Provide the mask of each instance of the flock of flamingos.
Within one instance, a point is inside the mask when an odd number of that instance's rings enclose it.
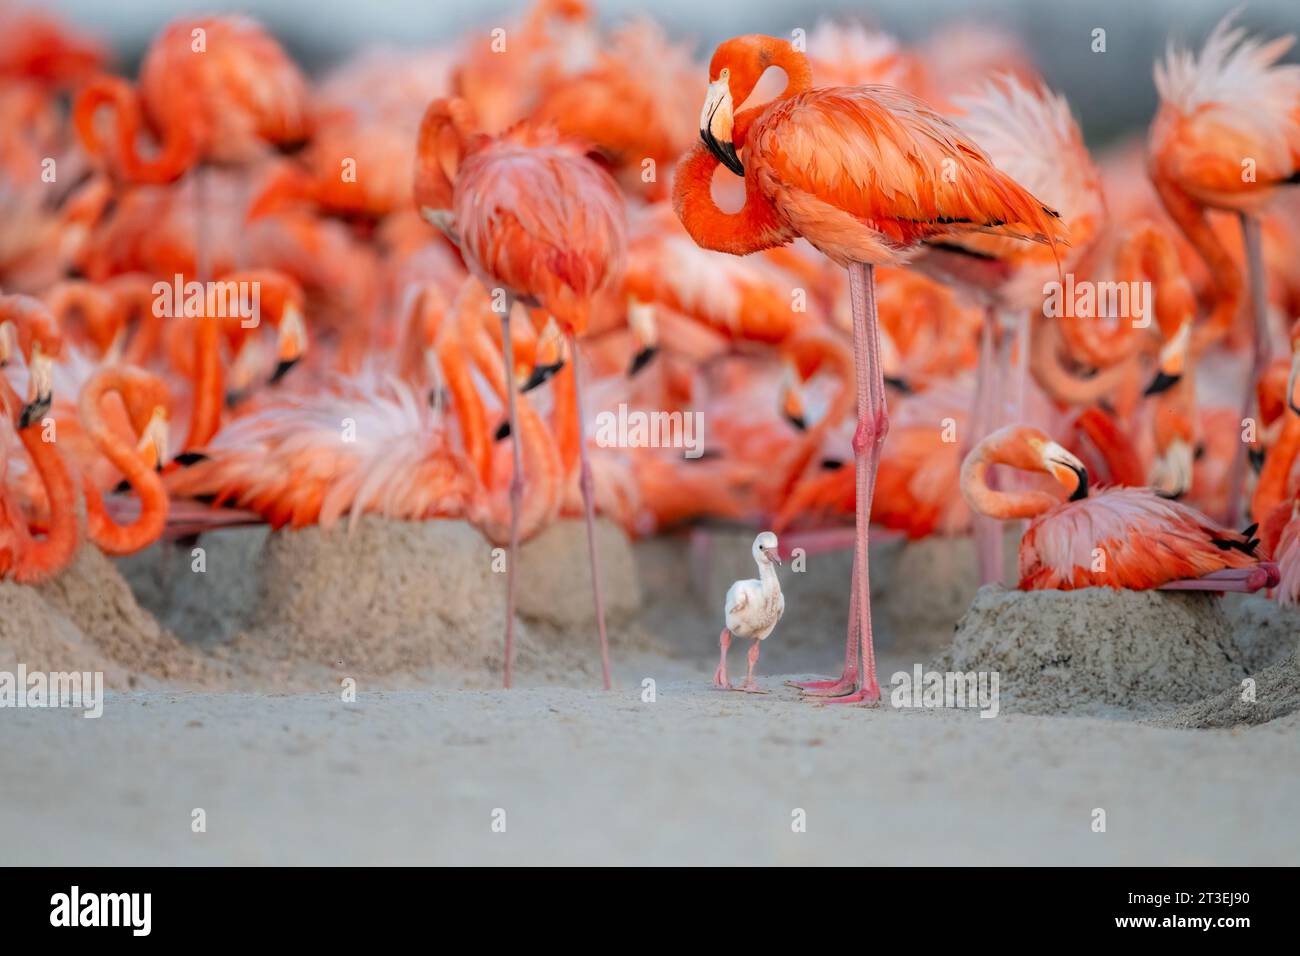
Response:
[[[1292,41],[1252,36],[1228,18],[1192,50],[1173,45],[1153,69],[1160,105],[1147,136],[1090,154],[1065,99],[1046,88],[1015,37],[980,26],[953,27],[918,48],[852,22],[725,41],[703,66],[647,19],[606,30],[581,0],[541,0],[512,24],[477,29],[443,48],[365,53],[311,82],[264,27],[245,17],[180,18],[156,35],[133,80],[109,72],[101,45],[40,13],[0,9],[0,576],[35,585],[63,572],[85,540],[116,556],[224,524],[346,528],[364,513],[402,520],[463,519],[510,552],[562,516],[585,517],[606,686],[609,668],[593,518],[598,513],[637,537],[703,518],[770,528],[790,543],[855,548],[844,673],[804,687],[809,697],[844,702],[877,701],[868,580],[868,522],[911,538],[974,535],[982,580],[999,578],[1004,521],[1020,529],[1020,588],[1268,590],[1282,603],[1300,600],[1300,271],[1300,109],[1300,66],[1281,63]],[[706,453],[594,438],[593,415],[616,408],[702,414]]]

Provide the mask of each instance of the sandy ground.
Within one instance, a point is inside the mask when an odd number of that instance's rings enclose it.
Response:
[[[341,700],[339,679],[355,662],[310,661],[301,635],[286,636],[284,620],[258,630],[267,614],[245,582],[233,588],[250,624],[201,656],[203,674],[188,682],[145,676],[109,693],[102,718],[88,721],[72,710],[0,710],[0,862],[15,864],[287,863],[298,864],[436,863],[1283,864],[1299,857],[1300,728],[1294,660],[1232,660],[1221,695],[1236,695],[1237,667],[1273,666],[1258,679],[1269,722],[1246,727],[1256,709],[1205,697],[1164,718],[1110,707],[1107,719],[1003,712],[994,720],[959,711],[809,705],[781,680],[837,663],[843,640],[846,555],[822,557],[805,577],[786,572],[788,616],[759,660],[764,696],[715,691],[708,685],[716,659],[718,581],[745,569],[748,534],[719,533],[693,542],[654,542],[611,557],[616,690],[599,692],[590,622],[566,624],[562,603],[536,600],[554,574],[534,574],[534,616],[522,622],[527,650],[515,691],[495,690],[483,635],[454,608],[442,608],[436,648],[467,626],[477,671],[461,675],[445,668],[358,676],[356,702]],[[881,678],[931,658],[933,621],[912,635],[889,607],[881,609]],[[567,528],[547,542],[546,563],[568,562],[574,587],[587,587],[580,535]],[[142,646],[173,673],[216,639],[207,634],[164,654],[152,623]],[[900,561],[896,543],[877,548],[876,566],[903,568],[931,564],[924,553]],[[64,587],[58,649],[75,645],[63,632],[81,620]],[[34,615],[26,596],[0,590],[0,604]],[[1294,620],[1268,616],[1272,632],[1295,633]],[[745,647],[736,646],[730,666],[743,675]],[[338,635],[321,636],[328,654],[341,653]],[[410,640],[398,613],[391,640]],[[193,813],[202,808],[207,831],[193,832]],[[247,667],[252,657],[274,659],[275,668]],[[917,606],[917,596],[895,593],[899,607]],[[277,545],[276,562],[291,560],[289,542]],[[1176,729],[1225,721],[1229,729]],[[1105,832],[1094,831],[1097,808],[1105,811]],[[1177,633],[1132,639],[1183,641]],[[654,680],[654,700],[645,700],[644,681]],[[7,637],[0,619],[0,668]]]

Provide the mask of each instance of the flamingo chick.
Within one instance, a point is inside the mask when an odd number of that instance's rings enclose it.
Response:
[[[1189,505],[1162,498],[1147,488],[1109,487],[1089,496],[1087,471],[1079,459],[1039,430],[1028,426],[1006,426],[984,438],[970,453],[961,467],[961,490],[972,510],[1000,520],[1031,519],[1019,549],[1020,590],[1058,589],[1063,590],[1100,586],[1132,590],[1169,589],[1249,592],[1278,584],[1277,566],[1256,555],[1255,525],[1242,532],[1229,531]],[[1011,492],[992,490],[987,483],[987,469],[994,463],[1050,475],[1070,493],[1068,501],[1041,489]]]
[[[720,662],[714,678],[714,686],[720,689],[733,690],[727,676],[726,661],[732,637],[752,639],[754,643],[748,655],[747,678],[739,690],[751,693],[766,693],[758,689],[754,676],[754,670],[759,657],[761,642],[769,636],[783,615],[785,603],[774,565],[780,565],[777,536],[772,531],[764,531],[755,538],[751,551],[759,572],[759,579],[736,580],[728,589],[724,604],[725,626],[720,635]]]

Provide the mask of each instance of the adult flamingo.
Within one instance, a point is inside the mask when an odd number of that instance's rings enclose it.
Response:
[[[1020,589],[1025,590],[1052,589],[1067,590],[1096,586],[1140,590],[1157,588],[1222,591],[1252,591],[1277,584],[1277,568],[1256,553],[1260,540],[1253,538],[1254,524],[1243,533],[1227,530],[1190,506],[1163,498],[1146,488],[1110,487],[1090,496],[1086,469],[1080,460],[1037,428],[1009,425],[987,436],[966,458],[961,471],[961,492],[973,510],[998,520],[1031,519],[1020,545]],[[1052,476],[1068,493],[1068,500],[1044,490],[996,491],[987,486],[987,471],[995,463]]]
[[[1206,208],[1236,212],[1241,222],[1253,312],[1253,350],[1241,407],[1242,417],[1250,416],[1254,402],[1254,385],[1269,362],[1270,342],[1259,214],[1276,197],[1279,187],[1300,181],[1300,65],[1277,63],[1294,41],[1289,35],[1266,43],[1231,26],[1235,13],[1224,18],[1209,35],[1199,57],[1189,51],[1170,48],[1164,61],[1155,65],[1155,81],[1162,102],[1149,136],[1149,170],[1161,202],[1210,268],[1218,302],[1210,327],[1223,332],[1233,323],[1240,294],[1240,275],[1205,217]],[[1247,448],[1243,442],[1234,457],[1228,509],[1240,509]]]
[[[422,120],[415,185],[416,200],[424,216],[454,236],[472,273],[488,288],[502,292],[502,339],[507,368],[514,368],[509,321],[516,300],[549,313],[562,325],[569,343],[579,430],[581,437],[582,373],[575,338],[584,331],[598,299],[618,288],[624,272],[627,242],[624,203],[611,177],[550,129],[521,123],[496,138],[478,132],[468,103],[455,99],[433,101]],[[604,687],[611,688],[607,641],[594,524],[592,479],[585,439],[580,441],[580,485],[584,506]],[[518,536],[516,528],[511,535],[507,583],[505,686],[510,687],[513,643],[514,591]],[[508,400],[514,461],[511,495],[514,510],[523,490],[515,389],[511,387]]]
[[[297,143],[307,137],[310,127],[306,79],[271,36],[258,23],[246,17],[222,16],[178,19],[162,30],[146,52],[136,89],[121,78],[103,75],[82,88],[74,106],[74,122],[87,151],[107,162],[117,176],[133,183],[170,183],[201,162],[246,163],[270,151],[273,146]],[[139,132],[146,125],[159,137],[160,149],[153,158],[142,157],[138,145]],[[113,144],[105,143],[97,126],[98,112],[106,106],[114,112]]]
[[[39,539],[32,536],[27,519],[15,497],[9,493],[5,481],[8,456],[3,444],[7,437],[8,425],[0,427],[0,579],[11,578],[19,583],[38,584],[55,576],[73,560],[80,539],[75,506],[75,489],[67,465],[54,444],[44,440],[45,427],[39,415],[33,417],[4,375],[0,375],[0,403],[28,454],[42,485],[50,509],[45,537]]]
[[[674,186],[674,205],[686,229],[701,246],[742,256],[801,237],[850,273],[859,422],[853,439],[856,473],[855,569],[844,674],[806,689],[847,703],[879,700],[870,621],[867,538],[876,467],[888,427],[874,291],[874,267],[904,264],[926,244],[971,231],[1054,242],[1062,235],[1055,215],[992,164],[980,148],[947,120],[907,93],[884,86],[812,88],[808,59],[785,40],[751,34],[726,41],[716,51],[710,66],[708,93],[701,116],[701,140],[681,162]],[[719,162],[744,179],[746,201],[740,212],[725,214],[710,197],[711,181]],[[769,104],[735,113],[770,66],[782,67],[788,77],[785,91]]]
[[[107,554],[118,555],[132,554],[155,542],[163,534],[168,514],[168,499],[159,472],[166,457],[168,393],[160,378],[140,369],[127,366],[107,366],[96,372],[83,388],[79,397],[79,412],[83,428],[94,445],[125,477],[125,483],[139,496],[139,514],[127,524],[120,524],[108,513],[100,490],[87,473],[83,474],[82,484],[86,502],[87,536]],[[106,422],[102,402],[111,393],[121,398],[131,425],[139,438],[139,445],[133,448]]]

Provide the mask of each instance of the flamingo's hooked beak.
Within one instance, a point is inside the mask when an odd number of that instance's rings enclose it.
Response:
[[[627,373],[629,377],[636,375],[650,363],[658,352],[656,325],[653,305],[641,302],[633,298],[628,304],[628,321],[636,349]]]
[[[161,471],[167,458],[169,433],[167,411],[161,406],[156,406],[140,437],[137,449],[148,464],[152,465],[157,471]]]
[[[1044,470],[1062,484],[1068,487],[1073,483],[1074,487],[1069,499],[1071,501],[1083,500],[1088,495],[1088,474],[1085,466],[1078,458],[1056,442],[1049,442],[1044,446],[1042,455]]]
[[[797,431],[807,431],[808,423],[801,391],[798,384],[798,375],[792,367],[787,367],[782,384],[781,392],[780,413]]]
[[[307,347],[307,333],[301,312],[294,305],[287,305],[279,325],[278,344],[278,361],[269,383],[276,385],[301,358]]]
[[[1151,485],[1154,491],[1162,497],[1170,499],[1179,499],[1191,488],[1195,455],[1193,447],[1181,438],[1174,438],[1169,444],[1157,457],[1153,466]]]
[[[562,346],[563,336],[554,317],[549,317],[536,346],[535,364],[529,375],[520,388],[520,392],[527,392],[539,387],[565,367],[565,356]]]
[[[744,176],[744,167],[737,154],[732,140],[733,106],[728,80],[721,78],[709,84],[700,120],[700,136],[705,145],[718,160],[737,176]]]
[[[48,356],[42,354],[39,343],[34,343],[32,349],[32,359],[30,365],[30,381],[28,401],[21,411],[18,427],[23,430],[40,421],[50,410],[52,403],[53,371],[53,360]]]
[[[1178,332],[1163,345],[1159,353],[1156,376],[1144,392],[1144,396],[1152,396],[1168,390],[1178,383],[1182,378],[1185,366],[1188,347],[1190,342],[1191,320],[1187,319],[1180,326]]]

